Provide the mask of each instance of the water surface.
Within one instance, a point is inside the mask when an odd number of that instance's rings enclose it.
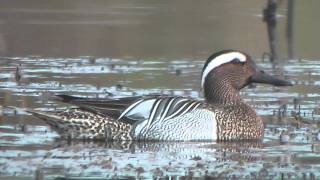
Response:
[[[319,176],[320,147],[319,116],[319,67],[319,61],[307,60],[291,60],[279,68],[274,68],[270,65],[257,59],[259,65],[264,67],[267,72],[275,74],[285,74],[284,78],[289,79],[294,83],[295,87],[284,87],[280,88],[263,85],[244,89],[242,94],[246,102],[253,106],[266,122],[265,137],[262,142],[244,142],[222,143],[211,142],[153,143],[142,143],[68,142],[61,140],[54,140],[59,136],[43,122],[21,110],[13,110],[9,108],[3,107],[2,112],[0,131],[1,154],[0,159],[1,177],[14,176],[29,178],[36,176],[53,177],[99,177],[103,178],[128,177],[142,177],[146,178],[171,176],[176,177],[186,176],[199,177],[207,176],[222,178],[228,177],[255,178],[267,176],[271,178],[292,177],[298,178]],[[148,61],[105,58],[98,58],[94,60],[90,57],[69,58],[14,57],[16,58],[3,58],[1,62],[8,61],[0,66],[2,70],[0,83],[3,106],[13,106],[24,108],[36,108],[46,110],[54,110],[66,106],[53,101],[49,98],[56,93],[64,93],[87,97],[102,97],[111,96],[118,97],[159,93],[190,96],[198,99],[202,98],[199,87],[202,60],[161,60]],[[21,73],[21,78],[18,82],[15,74],[17,65]],[[280,139],[281,134],[290,137],[283,143]]]

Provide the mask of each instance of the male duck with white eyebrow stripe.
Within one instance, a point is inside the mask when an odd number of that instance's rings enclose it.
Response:
[[[186,141],[207,140],[211,141],[216,140],[240,140],[259,139],[263,138],[264,129],[262,120],[251,107],[242,101],[239,92],[242,88],[251,83],[260,83],[271,84],[277,86],[288,86],[293,85],[289,82],[267,74],[263,71],[259,70],[248,54],[239,51],[229,50],[225,50],[216,53],[209,57],[202,70],[201,85],[204,91],[205,101],[199,101],[186,97],[162,95],[156,95],[120,98],[116,99],[109,99],[83,98],[64,95],[56,95],[60,101],[78,106],[78,108],[66,110],[62,112],[50,113],[31,110],[26,110],[43,120],[53,127],[63,138],[80,139],[95,139],[127,141],[127,140],[146,141]]]

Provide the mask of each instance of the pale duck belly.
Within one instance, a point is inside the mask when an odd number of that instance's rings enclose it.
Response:
[[[167,119],[160,120],[158,119],[151,123],[149,119],[137,125],[134,130],[134,139],[139,140],[148,140],[171,141],[182,141],[213,140],[217,140],[217,124],[214,112],[204,109],[195,109],[181,116],[176,117]]]

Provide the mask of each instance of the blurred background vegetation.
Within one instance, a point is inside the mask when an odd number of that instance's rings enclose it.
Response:
[[[267,5],[268,0],[252,0],[240,1],[226,0],[222,1],[214,0],[193,1],[189,0],[168,0],[164,1],[148,0],[123,0],[119,1],[111,0],[61,0],[53,1],[47,0],[43,1],[33,0],[28,1],[10,0],[0,0],[0,56],[15,56],[38,55],[46,57],[66,57],[83,56],[112,57],[123,58],[130,57],[147,59],[170,58],[206,58],[213,52],[223,49],[237,49],[247,51],[255,57],[261,57],[264,52],[269,52],[268,38],[266,24],[263,20],[263,10]],[[320,58],[319,48],[320,16],[320,1],[316,0],[300,1],[293,0],[293,47],[295,58]],[[286,34],[288,1],[280,0],[277,5],[276,15],[277,19],[276,35],[279,58],[287,58]]]

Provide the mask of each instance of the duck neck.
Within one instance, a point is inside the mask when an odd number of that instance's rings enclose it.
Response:
[[[238,89],[234,88],[231,83],[228,79],[219,79],[219,80],[212,78],[208,78],[205,85],[204,86],[204,95],[207,102],[211,104],[237,104],[241,102],[242,102],[242,100]]]

